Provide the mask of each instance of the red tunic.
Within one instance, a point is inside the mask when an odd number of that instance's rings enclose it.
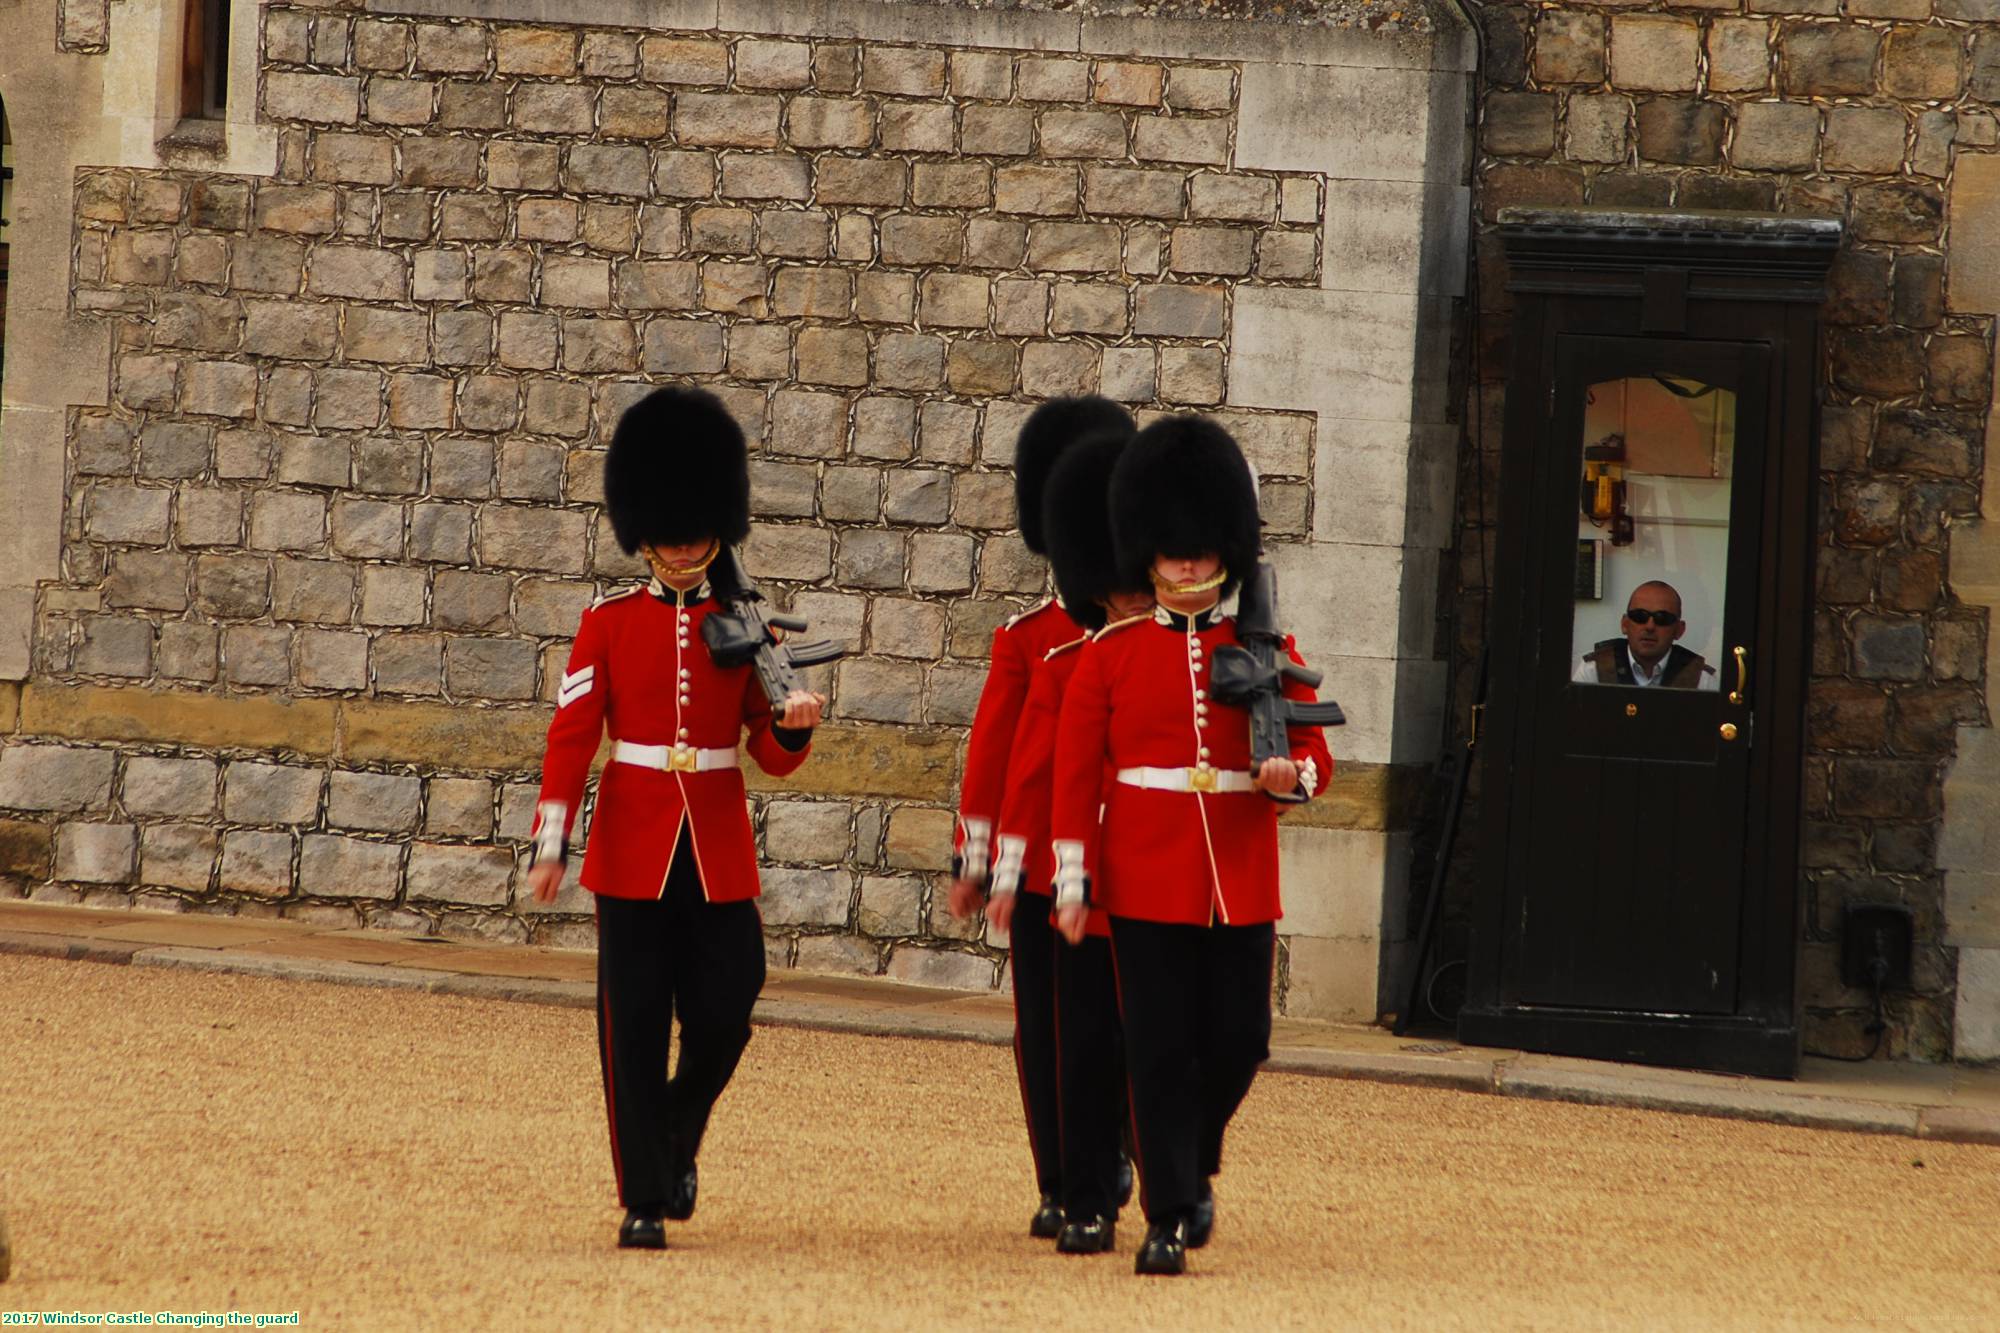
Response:
[[[544,828],[559,805],[564,843],[572,830],[592,760],[607,729],[614,742],[720,751],[741,747],[764,771],[781,777],[803,764],[810,745],[789,751],[775,738],[770,704],[749,665],[723,669],[713,661],[701,636],[701,622],[719,605],[701,589],[675,597],[672,590],[644,585],[605,598],[583,613],[549,732],[536,824],[538,843],[549,846]],[[581,879],[584,888],[607,897],[638,899],[661,897],[682,829],[689,830],[705,896],[714,903],[754,898],[760,893],[755,848],[741,768],[732,763],[699,771],[674,771],[613,761],[603,769]]]
[[[1089,637],[1081,634],[1077,638],[1051,649],[1033,671],[1014,739],[1007,777],[1007,789],[999,820],[996,849],[1003,840],[1019,838],[1024,844],[1020,889],[1049,899],[1055,863],[1049,846],[1057,729],[1063,698]],[[1102,910],[1090,911],[1086,929],[1093,934],[1109,934],[1108,917]],[[1085,865],[1094,869],[1096,858],[1096,838],[1086,840]],[[1036,911],[1053,905],[1037,901]]]
[[[1054,646],[1074,639],[1085,632],[1054,599],[1013,618],[993,633],[989,669],[972,725],[966,756],[954,850],[962,853],[969,828],[976,824],[989,859],[993,850],[991,834],[1000,817],[1009,768],[1009,758],[1034,667]],[[967,877],[983,883],[987,866],[964,867]]]
[[[1162,614],[1109,630],[1083,650],[1065,696],[1058,727],[1052,837],[1086,844],[1097,828],[1099,799],[1106,795],[1093,900],[1115,916],[1170,923],[1252,925],[1281,917],[1276,821],[1281,805],[1260,791],[1161,790],[1105,781],[1105,769],[1187,770],[1205,762],[1218,772],[1249,772],[1249,717],[1243,709],[1208,698],[1209,669],[1215,647],[1238,643],[1233,618],[1219,618],[1205,628],[1174,627]],[[1319,727],[1297,726],[1290,729],[1290,751],[1308,797],[1324,789],[1333,763]],[[1287,681],[1287,697],[1313,699],[1309,688]]]

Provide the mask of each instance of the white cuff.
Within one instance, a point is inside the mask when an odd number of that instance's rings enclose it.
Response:
[[[964,836],[956,859],[959,878],[975,884],[984,884],[987,880],[992,852],[991,846],[992,826],[990,821],[978,818],[965,818],[960,821]]]
[[[1088,899],[1087,877],[1084,866],[1084,846],[1082,842],[1071,840],[1055,840],[1052,845],[1055,862],[1054,886],[1055,892],[1055,905],[1058,909],[1068,906],[1085,904]]]
[[[1020,886],[1027,841],[1017,836],[1002,834],[998,840],[998,851],[993,865],[989,893],[995,897],[1014,894]]]
[[[565,857],[565,839],[564,832],[567,815],[567,807],[563,802],[544,801],[537,806],[536,821],[532,844],[531,865],[562,862]]]

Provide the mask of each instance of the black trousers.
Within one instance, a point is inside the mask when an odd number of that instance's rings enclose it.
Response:
[[[1059,1110],[1061,1129],[1061,1196],[1066,1215],[1077,1219],[1115,1216],[1117,1177],[1129,1112],[1122,1033],[1110,939],[1087,935],[1079,946],[1056,945],[1056,1014],[1059,1060]]]
[[[1268,1054],[1271,1029],[1270,993],[1275,939],[1273,924],[1240,927],[1168,924],[1113,917],[1112,934],[1144,1211],[1149,1224],[1169,1225],[1186,1216],[1200,1198],[1205,1181],[1220,1171],[1224,1132]]]
[[[605,1097],[620,1202],[630,1210],[654,1210],[666,1200],[669,1181],[693,1162],[715,1102],[730,1079],[751,1036],[750,1015],[766,970],[760,915],[754,900],[710,905],[704,899],[688,830],[684,830],[660,900],[597,899],[598,949],[598,1022]],[[668,1076],[670,1033],[677,1013],[681,1024],[680,1053],[672,1078]]]
[[[1051,897],[1021,889],[1009,931],[1016,1024],[1014,1046],[1017,1069],[1038,1189],[1043,1195],[1062,1195],[1062,1136],[1059,1101],[1059,1071],[1056,1032],[1056,1002],[1055,951],[1060,946],[1050,921]]]

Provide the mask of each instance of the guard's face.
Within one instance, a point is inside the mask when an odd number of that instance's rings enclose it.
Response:
[[[1217,592],[1210,586],[1224,571],[1219,555],[1211,552],[1189,557],[1157,555],[1152,570],[1158,604],[1184,614],[1207,609],[1217,601]]]
[[[706,539],[689,543],[648,545],[640,549],[655,576],[668,586],[683,590],[694,587],[701,582],[717,544],[713,540]]]
[[[1686,631],[1678,598],[1668,591],[1657,588],[1642,588],[1633,593],[1620,624],[1633,656],[1649,664],[1663,656]],[[1658,623],[1664,618],[1667,624]]]
[[[1150,591],[1122,591],[1109,594],[1103,601],[1111,620],[1124,619],[1150,611],[1155,603]]]

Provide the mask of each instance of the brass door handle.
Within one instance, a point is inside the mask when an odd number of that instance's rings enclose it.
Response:
[[[1720,725],[1720,735],[1723,741],[1733,741],[1737,738],[1739,731],[1735,724],[1726,722]]]
[[[1733,647],[1733,651],[1737,672],[1737,686],[1728,696],[1728,702],[1739,707],[1745,703],[1747,695],[1747,649],[1741,645]]]

